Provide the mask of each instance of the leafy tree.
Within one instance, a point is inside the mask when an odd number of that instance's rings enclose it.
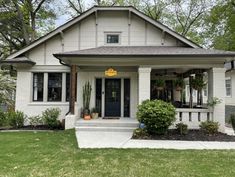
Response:
[[[5,104],[9,106],[10,107],[14,107],[14,98],[13,98],[15,90],[15,86],[16,80],[15,82],[15,77],[11,77],[9,72],[8,71],[0,70],[0,84],[1,82],[0,87],[0,104]]]
[[[11,52],[18,50],[33,41],[37,38],[41,36],[44,32],[48,32],[48,28],[50,31],[52,26],[53,27],[56,16],[54,10],[50,4],[54,0],[0,0],[0,47],[1,45],[0,53],[0,57],[3,58]]]
[[[203,36],[205,39],[204,43],[208,47],[218,49],[228,50],[232,51],[235,50],[235,1],[233,0],[224,0],[218,2],[205,17],[205,19],[204,23],[206,27],[206,28],[203,32]]]

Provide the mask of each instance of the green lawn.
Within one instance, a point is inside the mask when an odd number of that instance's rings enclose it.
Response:
[[[61,176],[104,177],[160,177],[168,177],[172,176],[183,177],[185,176],[190,177],[198,176],[213,177],[231,177],[235,176],[235,151],[196,151],[189,150],[185,151],[171,150],[130,149],[78,149],[75,138],[74,131],[70,131],[61,132],[46,132],[35,133],[31,132],[9,133],[0,133],[0,176],[17,176],[21,177],[30,176],[36,176],[57,177]]]

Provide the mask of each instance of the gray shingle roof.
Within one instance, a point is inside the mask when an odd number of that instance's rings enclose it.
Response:
[[[167,56],[173,57],[176,56],[218,56],[222,57],[225,56],[235,57],[235,52],[232,52],[220,50],[211,50],[199,48],[179,47],[157,46],[103,46],[101,47],[93,48],[68,52],[54,54],[55,57],[64,57],[68,56],[72,57],[81,56]]]
[[[19,57],[12,59],[0,60],[0,65],[1,63],[4,64],[19,64],[17,63],[22,64],[26,64],[35,65],[36,63],[35,62],[31,60],[26,57]]]

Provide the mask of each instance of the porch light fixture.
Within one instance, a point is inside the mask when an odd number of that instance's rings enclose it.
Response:
[[[112,68],[108,68],[105,72],[105,76],[107,76],[112,77],[117,75],[117,71],[111,67]]]

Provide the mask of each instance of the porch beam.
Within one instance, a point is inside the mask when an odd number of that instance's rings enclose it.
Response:
[[[76,92],[76,81],[77,77],[76,79],[77,66],[75,65],[71,65],[70,81],[70,114],[74,115],[75,113],[75,108]]]
[[[201,74],[207,71],[205,70],[207,69],[192,69],[184,73],[183,74],[184,79],[185,78],[190,77],[190,75],[194,74],[199,75],[197,74]]]

